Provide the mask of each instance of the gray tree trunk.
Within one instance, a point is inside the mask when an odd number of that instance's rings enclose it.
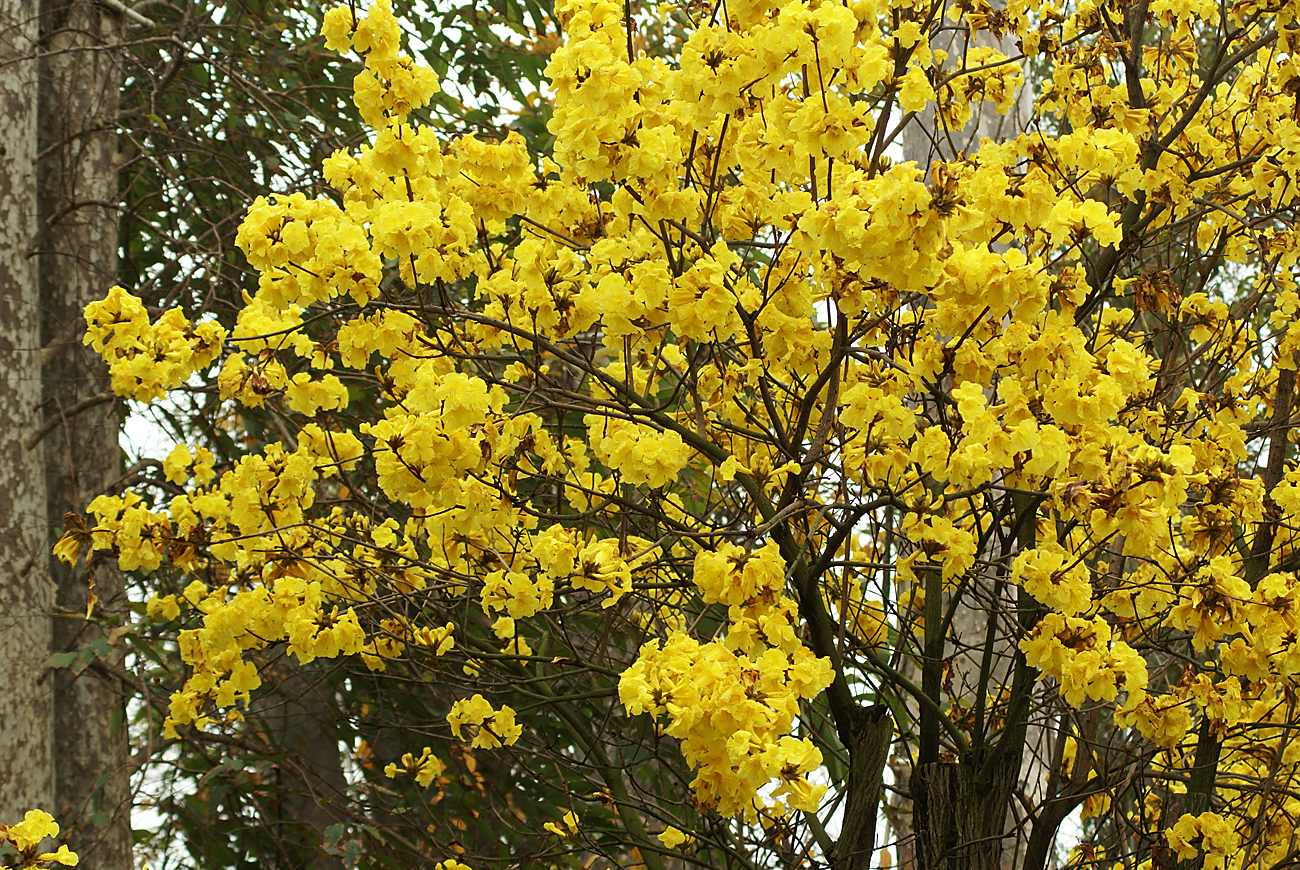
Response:
[[[37,143],[37,3],[33,0],[0,0],[0,165],[0,458],[0,614],[0,778],[0,823],[16,823],[29,808],[52,810],[54,795],[52,762],[53,682],[45,668],[51,637],[52,586],[46,574],[45,491],[39,452],[25,448],[26,436],[33,430],[41,394],[36,260],[28,255],[38,226],[36,163]]]
[[[38,179],[41,227],[38,238],[41,333],[42,416],[60,423],[42,439],[49,545],[58,539],[65,512],[80,512],[120,474],[119,421],[114,404],[100,403],[74,410],[80,402],[108,391],[108,375],[100,358],[81,344],[84,305],[103,296],[116,278],[118,233],[115,118],[122,81],[119,52],[122,35],[122,17],[89,0],[44,0],[41,10],[40,114]],[[125,689],[112,674],[123,659],[117,648],[106,657],[109,667],[63,668],[54,673],[54,813],[85,870],[131,870],[129,754],[124,718]],[[49,559],[55,599],[51,650],[57,653],[84,650],[107,634],[103,621],[121,622],[126,616],[123,576],[102,558],[88,568],[84,561],[70,567]],[[90,620],[86,618],[91,590],[97,598]]]

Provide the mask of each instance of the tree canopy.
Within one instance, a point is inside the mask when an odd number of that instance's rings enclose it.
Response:
[[[439,89],[436,73],[405,53],[388,0],[324,14],[326,47],[362,56],[353,99],[370,136],[323,160],[328,192],[259,197],[236,239],[258,280],[233,318],[156,315],[121,287],[87,309],[87,341],[106,358],[117,394],[148,402],[182,389],[213,395],[211,429],[169,454],[158,484],[100,497],[57,549],[69,561],[88,551],[157,580],[147,617],[173,634],[187,674],[171,699],[166,734],[217,734],[232,753],[290,704],[288,685],[338,711],[344,785],[328,796],[332,824],[287,863],[426,866],[871,867],[887,860],[922,868],[1074,865],[1280,867],[1294,861],[1299,473],[1290,462],[1299,307],[1293,215],[1300,150],[1295,6],[1252,2],[734,2],[669,4],[568,0],[555,8],[565,35],[548,60],[551,148],[543,155],[522,137],[450,136],[412,119]],[[1023,126],[968,153],[951,146],[980,114],[1011,111],[1030,88]],[[895,158],[910,128],[943,155],[927,167]],[[253,791],[270,767],[243,771]]]

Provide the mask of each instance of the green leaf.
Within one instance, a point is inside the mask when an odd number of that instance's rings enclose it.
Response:
[[[47,667],[56,668],[65,668],[70,666],[78,660],[78,652],[62,652],[51,655],[46,664]]]

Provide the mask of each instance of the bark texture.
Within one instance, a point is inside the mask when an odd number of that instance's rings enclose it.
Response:
[[[45,573],[45,491],[39,453],[24,446],[28,433],[33,430],[41,395],[36,259],[29,255],[37,230],[37,62],[38,9],[35,0],[0,0],[0,458],[0,618],[0,823],[16,823],[29,808],[53,809],[52,745],[53,680],[46,670],[51,638],[52,585]]]
[[[115,405],[102,402],[69,417],[76,403],[108,391],[108,374],[101,360],[79,342],[85,326],[81,313],[87,303],[104,295],[117,273],[117,166],[115,119],[122,79],[118,53],[123,34],[121,17],[88,0],[45,0],[41,8],[39,176],[40,231],[38,236],[41,333],[42,419],[58,423],[42,439],[46,496],[47,549],[58,537],[67,512],[79,513],[120,474],[119,423]],[[132,864],[127,735],[121,717],[124,689],[111,674],[122,661],[120,648],[98,657],[98,666],[58,669],[54,674],[54,813],[85,870],[129,870]],[[65,566],[51,558],[49,571],[54,587],[53,652],[80,652],[106,637],[107,627],[126,618],[123,578],[116,568],[103,562]]]
[[[992,770],[985,772],[968,763],[934,763],[919,766],[912,778],[912,797],[915,810],[918,862],[922,870],[998,870],[1002,866],[1004,821],[1013,789],[1019,777],[1019,756],[995,764]]]
[[[833,864],[834,870],[870,870],[876,852],[876,827],[883,787],[883,772],[893,736],[893,721],[884,705],[853,709],[850,724],[851,741],[847,799],[840,837],[837,843]]]

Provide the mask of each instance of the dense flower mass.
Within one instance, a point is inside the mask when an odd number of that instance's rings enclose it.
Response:
[[[439,84],[429,67],[401,53],[398,22],[386,0],[325,14],[326,46],[362,56],[354,99],[372,137],[323,163],[329,194],[268,195],[251,205],[237,240],[259,283],[232,324],[191,323],[176,309],[154,320],[120,287],[87,310],[87,342],[105,356],[119,394],[150,402],[221,362],[213,388],[232,419],[273,419],[235,455],[182,444],[162,467],[177,491],[168,501],[130,491],[93,501],[94,524],[59,547],[113,551],[124,570],[174,568],[186,585],[148,603],[150,618],[176,621],[188,678],[171,702],[169,725],[237,729],[273,649],[306,663],[355,656],[371,672],[449,687],[433,704],[446,745],[501,754],[506,778],[544,756],[583,784],[555,790],[545,849],[595,849],[631,865],[673,850],[734,850],[716,819],[763,828],[762,848],[838,854],[821,822],[838,813],[876,829],[855,795],[887,763],[925,783],[940,765],[980,771],[981,805],[1010,805],[989,760],[1041,753],[1019,795],[1030,809],[1079,806],[1131,866],[1159,854],[1235,869],[1284,859],[1294,834],[1294,684],[1300,669],[1300,473],[1287,466],[1300,321],[1294,206],[1300,193],[1298,25],[1294,5],[1177,3],[746,0],[656,12],[617,0],[559,0],[563,38],[550,58],[552,147],[541,157],[519,135],[445,137],[416,120]],[[429,788],[450,764],[423,743],[386,768]],[[861,723],[883,711],[891,724],[873,755]],[[1010,838],[1036,854],[1038,826],[1012,820]],[[919,128],[925,160],[901,159],[900,142]],[[971,136],[1002,116],[1001,136]]]

